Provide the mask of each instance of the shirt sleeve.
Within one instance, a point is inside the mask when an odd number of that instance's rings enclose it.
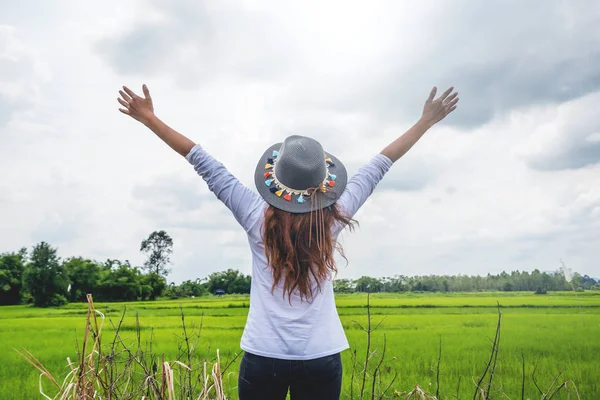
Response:
[[[349,181],[345,189],[337,202],[348,217],[352,218],[373,192],[377,185],[383,177],[390,169],[393,163],[386,155],[379,154],[374,157],[355,174]]]
[[[264,207],[264,200],[257,194],[249,189],[239,182],[239,180],[228,171],[223,164],[218,161],[205,151],[200,145],[196,144],[191,150],[185,158],[192,164],[195,170],[203,179],[207,183],[208,187],[216,196],[221,201],[230,209],[238,223],[248,232],[258,220],[258,215]]]

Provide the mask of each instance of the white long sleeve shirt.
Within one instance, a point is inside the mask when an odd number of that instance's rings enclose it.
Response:
[[[260,356],[291,360],[307,360],[326,356],[340,352],[349,347],[336,307],[332,280],[322,282],[320,292],[314,288],[312,301],[301,301],[299,294],[292,293],[291,300],[283,295],[283,282],[272,293],[273,277],[266,259],[262,233],[265,209],[268,205],[263,198],[243,185],[219,162],[210,155],[199,145],[195,145],[186,157],[196,171],[206,182],[209,188],[231,211],[238,222],[246,231],[252,255],[252,277],[249,312],[240,345],[243,350]],[[345,189],[336,203],[347,216],[352,217],[372,193],[379,182],[392,165],[392,161],[386,156],[378,154],[349,180]],[[332,234],[336,240],[343,227],[334,225]]]

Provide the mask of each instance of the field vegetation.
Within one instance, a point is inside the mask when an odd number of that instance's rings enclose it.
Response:
[[[553,398],[566,398],[568,391],[574,399],[576,389],[583,400],[600,398],[600,292],[554,292],[544,295],[510,292],[464,293],[371,293],[369,309],[366,293],[337,294],[338,310],[352,348],[344,352],[344,394],[357,399],[362,385],[366,398],[371,398],[373,376],[375,372],[376,393],[382,394],[387,387],[386,396],[405,396],[418,385],[419,389],[443,399],[471,399],[492,355],[497,356],[488,369],[484,385],[493,371],[493,379],[489,395],[503,393],[512,398],[540,398],[547,392],[546,398],[564,382],[569,382]],[[116,303],[96,303],[95,308],[105,316],[100,348],[108,355],[112,346],[117,358],[125,356],[124,348],[143,351],[146,364],[160,375],[163,361],[179,360],[201,374],[206,361],[208,377],[219,353],[222,374],[223,392],[228,399],[235,399],[240,351],[239,342],[247,315],[249,299],[247,295],[231,295],[216,297],[208,295],[193,299]],[[0,399],[26,399],[41,398],[38,382],[42,381],[44,390],[51,398],[57,392],[55,387],[13,349],[27,356],[24,349],[36,357],[61,384],[69,372],[67,357],[77,366],[85,332],[88,307],[86,303],[72,303],[58,308],[37,308],[22,305],[0,307],[0,348],[5,360],[0,365]],[[182,388],[186,380],[185,367],[171,362],[175,387]],[[131,371],[130,382],[139,382],[145,374],[138,366]],[[494,343],[498,321],[498,303],[502,314],[500,339]],[[367,376],[362,372],[368,345],[371,357]],[[202,381],[193,386],[190,375],[189,390],[198,395],[202,389]],[[366,331],[370,321],[372,331],[369,345]],[[116,326],[120,333],[115,341]],[[185,333],[181,322],[184,315]]]

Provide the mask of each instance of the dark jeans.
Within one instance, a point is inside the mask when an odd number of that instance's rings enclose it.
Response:
[[[341,358],[339,353],[330,356],[309,360],[300,361],[286,360],[263,357],[245,352],[241,362],[238,383],[238,391],[240,400],[285,400],[289,388],[291,400],[338,400],[340,397],[342,377],[342,365]]]

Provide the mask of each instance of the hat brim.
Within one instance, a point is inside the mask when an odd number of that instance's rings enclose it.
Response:
[[[328,207],[336,202],[345,189],[347,182],[347,172],[345,167],[338,158],[328,152],[324,153],[333,161],[333,166],[329,166],[329,172],[336,175],[335,185],[332,187],[327,186],[327,193],[317,192],[315,201],[306,200],[302,203],[297,202],[297,196],[292,196],[292,200],[288,201],[272,192],[265,182],[264,173],[269,170],[264,168],[267,163],[267,159],[272,157],[273,151],[278,151],[283,143],[279,142],[269,147],[263,154],[259,160],[255,172],[255,184],[258,192],[265,201],[276,208],[292,213],[307,213],[316,210],[318,205],[322,208]]]

